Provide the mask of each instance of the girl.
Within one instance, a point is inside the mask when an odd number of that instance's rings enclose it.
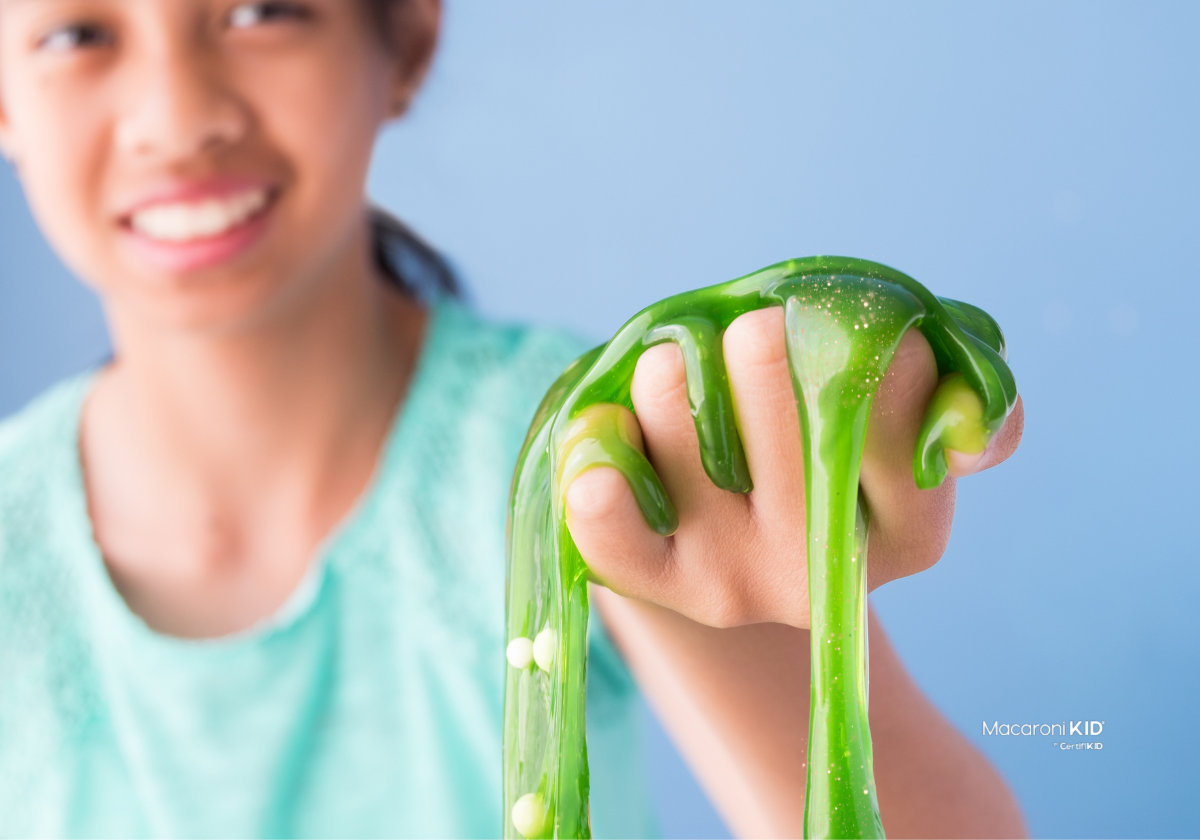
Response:
[[[506,490],[520,441],[543,390],[582,347],[564,335],[487,325],[456,301],[452,279],[434,252],[364,201],[364,183],[377,131],[408,108],[430,62],[440,21],[438,0],[0,0],[0,139],[42,228],[63,259],[102,297],[114,346],[113,361],[51,391],[0,428],[0,833],[11,835],[361,835],[488,836],[500,833],[499,755],[503,667],[503,535]],[[618,473],[587,472],[568,489],[569,527],[597,575],[588,702],[596,833],[652,833],[638,753],[632,672],[732,827],[744,835],[801,834],[809,667],[801,453],[778,309],[744,315],[723,338],[755,489],[747,498],[718,491],[702,473],[677,350],[667,344],[646,353],[638,367],[633,396],[650,458],[679,509],[680,531],[667,541],[649,531]],[[871,702],[879,796],[890,835],[1019,835],[1021,817],[999,777],[918,691],[873,622]],[[917,492],[909,467],[916,430],[937,378],[929,347],[918,333],[908,335],[877,397],[861,478],[872,509],[869,573],[872,587],[936,563],[948,538],[955,484]],[[957,458],[959,476],[1004,460],[1020,440],[1020,408],[982,458]]]

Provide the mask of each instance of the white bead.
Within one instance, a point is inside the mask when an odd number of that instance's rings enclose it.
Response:
[[[512,807],[511,816],[514,826],[521,835],[528,838],[543,833],[545,817],[545,810],[541,796],[536,793],[522,795]]]
[[[511,666],[519,670],[526,668],[534,659],[534,642],[524,637],[516,637],[508,645],[506,651],[506,657]]]
[[[554,630],[548,626],[541,630],[533,641],[532,651],[534,660],[541,669],[548,672],[553,666],[557,655],[558,639]]]

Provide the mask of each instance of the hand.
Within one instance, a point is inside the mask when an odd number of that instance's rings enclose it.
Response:
[[[754,490],[744,495],[717,489],[704,471],[686,393],[682,354],[673,343],[647,349],[638,362],[632,385],[632,396],[647,455],[679,512],[679,529],[670,537],[661,537],[648,527],[623,477],[613,468],[597,467],[575,478],[566,492],[568,528],[594,575],[616,593],[656,603],[710,626],[730,627],[761,622],[775,622],[809,628],[803,465],[799,421],[786,354],[783,309],[775,306],[741,315],[723,334],[725,359]],[[934,490],[917,490],[912,475],[913,451],[925,410],[938,383],[932,349],[918,330],[910,330],[904,337],[874,399],[863,455],[860,483],[871,512],[868,552],[868,588],[927,569],[940,559],[949,537],[954,505],[955,478],[999,464],[1016,450],[1024,424],[1021,400],[981,456],[947,453],[951,477]]]

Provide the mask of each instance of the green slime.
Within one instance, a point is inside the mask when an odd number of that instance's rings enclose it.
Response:
[[[588,570],[565,524],[563,495],[572,478],[595,466],[614,466],[627,480],[649,526],[666,536],[678,527],[675,509],[645,455],[632,416],[631,383],[637,359],[650,345],[674,341],[683,353],[689,397],[705,472],[718,487],[743,494],[752,487],[721,350],[724,330],[741,314],[775,305],[785,309],[787,352],[801,420],[806,494],[807,558],[811,612],[811,695],[805,811],[805,837],[884,837],[872,772],[872,751],[867,711],[866,544],[869,514],[857,484],[871,401],[906,330],[919,327],[933,349],[941,379],[920,430],[913,458],[913,478],[920,489],[937,487],[948,473],[944,449],[981,453],[1016,403],[1016,386],[1005,360],[1004,338],[993,318],[974,306],[933,295],[911,277],[881,264],[843,257],[813,257],[781,263],[726,283],[667,298],[635,315],[609,342],[577,359],[551,388],[535,415],[514,475],[510,507],[507,588],[508,659],[504,719],[503,801],[506,837],[590,837],[585,705]]]

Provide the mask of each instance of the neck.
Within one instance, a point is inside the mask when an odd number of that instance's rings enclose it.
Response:
[[[153,328],[113,306],[109,312],[117,353],[115,363],[103,373],[84,411],[83,447],[97,537],[125,532],[143,510],[177,506],[171,515],[227,534],[217,554],[255,554],[253,542],[278,544],[280,531],[290,531],[293,553],[306,556],[349,509],[368,482],[411,373],[423,333],[424,315],[418,306],[380,281],[370,261],[364,228],[328,272],[254,328],[215,334]],[[145,498],[146,489],[171,497],[166,500]],[[122,553],[121,545],[105,546],[106,552]],[[255,537],[274,528],[274,536]]]

